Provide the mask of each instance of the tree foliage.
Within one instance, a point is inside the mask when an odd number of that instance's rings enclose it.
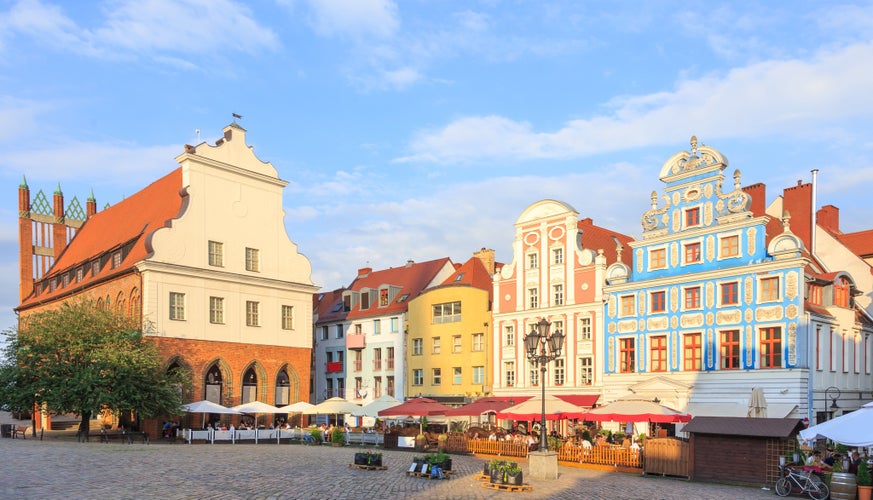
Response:
[[[155,344],[143,336],[141,325],[125,315],[111,310],[95,308],[90,302],[66,303],[56,310],[37,313],[26,317],[17,330],[5,331],[7,341],[0,367],[0,403],[12,409],[31,409],[36,402],[51,412],[76,414],[82,417],[81,430],[86,430],[89,417],[104,408],[117,412],[133,411],[141,417],[150,418],[179,412],[184,390],[191,381],[187,374],[175,369],[168,373]]]

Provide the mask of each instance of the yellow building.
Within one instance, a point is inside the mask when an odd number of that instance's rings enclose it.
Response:
[[[426,290],[409,303],[406,354],[407,380],[407,395],[429,397],[445,403],[462,403],[476,397],[490,394],[492,385],[490,360],[488,354],[490,347],[492,276],[495,271],[494,251],[483,249],[457,269],[455,273],[438,286]]]

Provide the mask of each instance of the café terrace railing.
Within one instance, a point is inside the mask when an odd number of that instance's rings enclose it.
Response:
[[[641,453],[632,449],[614,445],[585,447],[577,445],[572,441],[567,441],[557,450],[559,462],[616,467],[634,468],[642,469],[642,457]],[[461,437],[466,443],[466,449],[468,453],[497,456],[504,456],[526,458],[529,450],[527,444],[508,441],[481,439],[471,440]],[[450,436],[447,442],[447,452],[460,447],[452,441],[455,436]]]

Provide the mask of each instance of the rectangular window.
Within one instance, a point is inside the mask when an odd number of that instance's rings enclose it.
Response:
[[[342,324],[337,324],[335,327],[335,338],[337,339],[341,339],[344,337],[344,333],[343,326]]]
[[[761,368],[781,368],[782,350],[781,328],[777,327],[770,327],[768,328],[762,328],[759,332],[760,338]]]
[[[382,371],[382,348],[374,348],[373,353],[373,361],[374,371]]]
[[[841,277],[833,286],[833,305],[846,308],[849,308],[849,299],[851,288],[851,284],[845,277]]]
[[[413,369],[413,376],[412,385],[415,386],[422,386],[423,384],[423,369]],[[390,382],[391,378],[389,378]]]
[[[684,334],[683,337],[683,369],[686,371],[697,371],[701,369],[702,349],[700,333]]]
[[[452,338],[452,349],[453,353],[460,353],[462,350],[462,339],[461,335],[454,335]]]
[[[563,264],[564,261],[563,256],[563,248],[555,248],[552,250],[553,264]]]
[[[247,247],[245,251],[245,261],[246,271],[259,272],[259,250],[257,249]]]
[[[580,380],[581,385],[589,385],[593,384],[593,357],[580,357],[579,360],[580,370],[579,368]]]
[[[223,243],[214,241],[208,241],[208,262],[210,266],[219,267],[223,267],[224,263],[223,258]]]
[[[461,301],[456,301],[454,302],[438,304],[433,305],[433,316],[432,320],[433,324],[438,324],[456,322],[461,322]]]
[[[169,320],[185,320],[185,293],[170,292],[169,297]]]
[[[419,338],[415,338],[411,341],[413,342],[412,349],[412,355],[417,356],[423,355],[422,354],[423,339]]]
[[[433,368],[432,371],[432,385],[436,386],[441,385],[441,369],[439,368]]]
[[[564,328],[563,327],[563,321],[561,320],[554,320],[556,321],[552,321],[551,328],[551,332],[559,332],[563,333]]]
[[[591,318],[580,318],[579,325],[579,340],[591,340],[592,330],[591,322]]]
[[[530,269],[534,269],[538,268],[538,254],[534,253],[532,253],[528,255],[528,268]]]
[[[658,249],[652,249],[649,254],[649,261],[650,269],[663,269],[667,267],[666,252],[666,248],[660,248]]]
[[[246,322],[247,326],[260,326],[259,315],[259,309],[260,305],[259,302],[253,301],[246,301]]]
[[[514,346],[515,342],[514,326],[509,325],[504,327],[504,346]]]
[[[374,331],[373,329],[374,334],[381,334],[381,319],[375,319],[373,323]]]
[[[116,251],[112,256],[112,269],[120,267],[122,260],[122,255],[121,251]]]
[[[329,336],[329,327],[327,326],[322,326],[321,329],[321,335],[320,340],[328,340]]]
[[[739,291],[738,282],[729,282],[727,283],[721,283],[720,287],[721,305],[739,305],[738,289]]]
[[[635,372],[635,338],[620,338],[620,373],[631,373]]]
[[[370,307],[370,295],[369,290],[365,289],[361,291],[360,296],[361,310],[368,310]]]
[[[224,297],[213,297],[215,296],[209,298],[209,305],[210,323],[215,324],[224,324]]]
[[[694,227],[700,225],[700,207],[695,207],[686,209],[685,214],[685,227]]]
[[[356,335],[362,335],[363,333],[362,328],[362,324],[358,323],[356,324],[354,324],[354,331]]]
[[[684,246],[684,264],[687,264],[700,262],[701,256],[701,246],[700,242],[695,242],[693,243],[689,243]]]
[[[619,316],[626,317],[635,315],[635,295],[628,295],[620,297],[621,311]]]
[[[472,335],[472,345],[471,350],[474,352],[480,352],[484,350],[484,333],[476,333]]]
[[[380,377],[375,377],[374,380],[374,398],[379,398],[383,395],[382,392],[382,378]]]
[[[515,361],[508,361],[504,363],[504,379],[506,387],[513,387],[515,384]]]
[[[810,284],[808,289],[809,291],[808,295],[808,299],[811,304],[818,305],[822,305],[822,288],[820,285],[816,285]]]
[[[380,289],[379,291],[380,297],[380,301],[379,303],[380,307],[385,307],[389,305],[389,291],[386,287],[386,289]]]
[[[739,253],[739,235],[732,235],[720,238],[719,243],[719,254],[720,258],[738,257]]]
[[[534,288],[532,288],[528,290],[529,302],[529,307],[532,308],[538,308],[538,289]]]
[[[387,392],[388,395],[394,397],[395,395],[395,385],[394,376],[387,376],[386,378]],[[423,381],[423,377],[422,375],[422,379]]]
[[[663,372],[667,371],[667,340],[666,336],[655,336],[650,338],[650,342],[651,372]]]
[[[393,370],[394,366],[395,356],[394,347],[388,347],[386,351],[386,370]],[[393,389],[391,393],[393,396]],[[393,382],[393,377],[391,377],[391,378]]]
[[[540,369],[533,365],[529,363],[529,380],[531,386],[539,386],[539,379]]]
[[[432,340],[432,354],[440,354],[441,346],[440,341],[440,337],[433,337]]]
[[[99,273],[101,269],[100,262],[95,260],[96,261],[92,262],[91,269],[91,273],[92,277],[97,276]]]
[[[559,386],[563,385],[565,381],[565,360],[562,358],[558,358],[554,360],[554,366],[553,370],[554,376],[554,385]]]
[[[699,309],[701,306],[701,291],[700,287],[689,287],[684,290],[684,309],[687,310]]]
[[[760,301],[776,301],[780,300],[779,277],[769,277],[760,279]]]
[[[390,319],[390,323],[391,333],[395,333],[399,332],[399,318],[393,317]]]
[[[720,368],[724,370],[729,370],[740,369],[740,334],[739,330],[729,330],[720,332]]]
[[[76,271],[76,282],[80,282],[84,277],[84,273],[85,273],[84,267],[79,267]]]
[[[657,291],[655,292],[651,292],[650,297],[650,307],[652,313],[662,313],[666,312],[666,291]]]
[[[484,371],[484,366],[473,366],[473,379],[472,384],[484,384],[485,379],[484,375],[485,369]]]
[[[462,368],[460,367],[453,367],[453,385],[460,385],[463,383],[462,378]]]
[[[563,305],[564,301],[564,293],[563,284],[557,284],[553,286],[553,291],[554,305],[559,306]]]
[[[293,306],[283,305],[282,308],[282,319],[281,317],[282,325],[282,329],[287,330],[294,330],[294,310]]]

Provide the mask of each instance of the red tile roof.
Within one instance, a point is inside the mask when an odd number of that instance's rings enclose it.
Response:
[[[488,272],[481,260],[474,256],[464,263],[459,265],[455,265],[456,271],[438,286],[443,287],[457,285],[464,285],[488,291],[490,297],[493,291],[492,277]]]
[[[340,288],[329,292],[318,293],[313,296],[314,306],[314,316],[316,319],[316,323],[335,322],[342,321],[346,318],[347,314],[342,308],[343,300],[343,293],[347,288]]]
[[[419,263],[409,263],[405,266],[377,271],[370,271],[357,277],[349,287],[349,290],[360,292],[364,288],[377,290],[384,285],[400,287],[393,300],[387,307],[378,307],[378,296],[375,302],[369,309],[360,310],[360,302],[346,315],[349,319],[384,315],[406,311],[408,307],[408,302],[418,296],[436,277],[439,272],[447,265],[452,266],[452,261],[446,257],[440,259]]]
[[[582,233],[581,239],[583,247],[589,249],[596,251],[603,249],[608,263],[614,263],[617,259],[617,254],[616,249],[617,245],[616,240],[623,246],[621,261],[628,266],[632,266],[632,251],[629,244],[634,239],[629,236],[595,225],[591,218],[584,218],[578,222],[577,227]]]
[[[861,257],[866,257],[873,256],[873,230],[866,230],[853,233],[843,233],[834,235],[842,244],[849,248],[852,252]]]
[[[48,290],[41,294],[33,293],[23,301],[19,308],[25,308],[35,303],[62,296],[73,290],[89,285],[96,281],[130,272],[136,263],[145,259],[151,252],[148,235],[178,216],[183,206],[182,185],[182,169],[180,167],[140,191],[113,206],[95,214],[86,221],[46,275],[37,283],[35,290],[39,290],[39,284],[82,266],[86,266],[83,280],[75,284],[74,280],[66,287],[57,286],[53,292]],[[111,260],[103,265],[96,276],[92,276],[90,262],[96,258],[131,244],[119,267],[112,267]]]

